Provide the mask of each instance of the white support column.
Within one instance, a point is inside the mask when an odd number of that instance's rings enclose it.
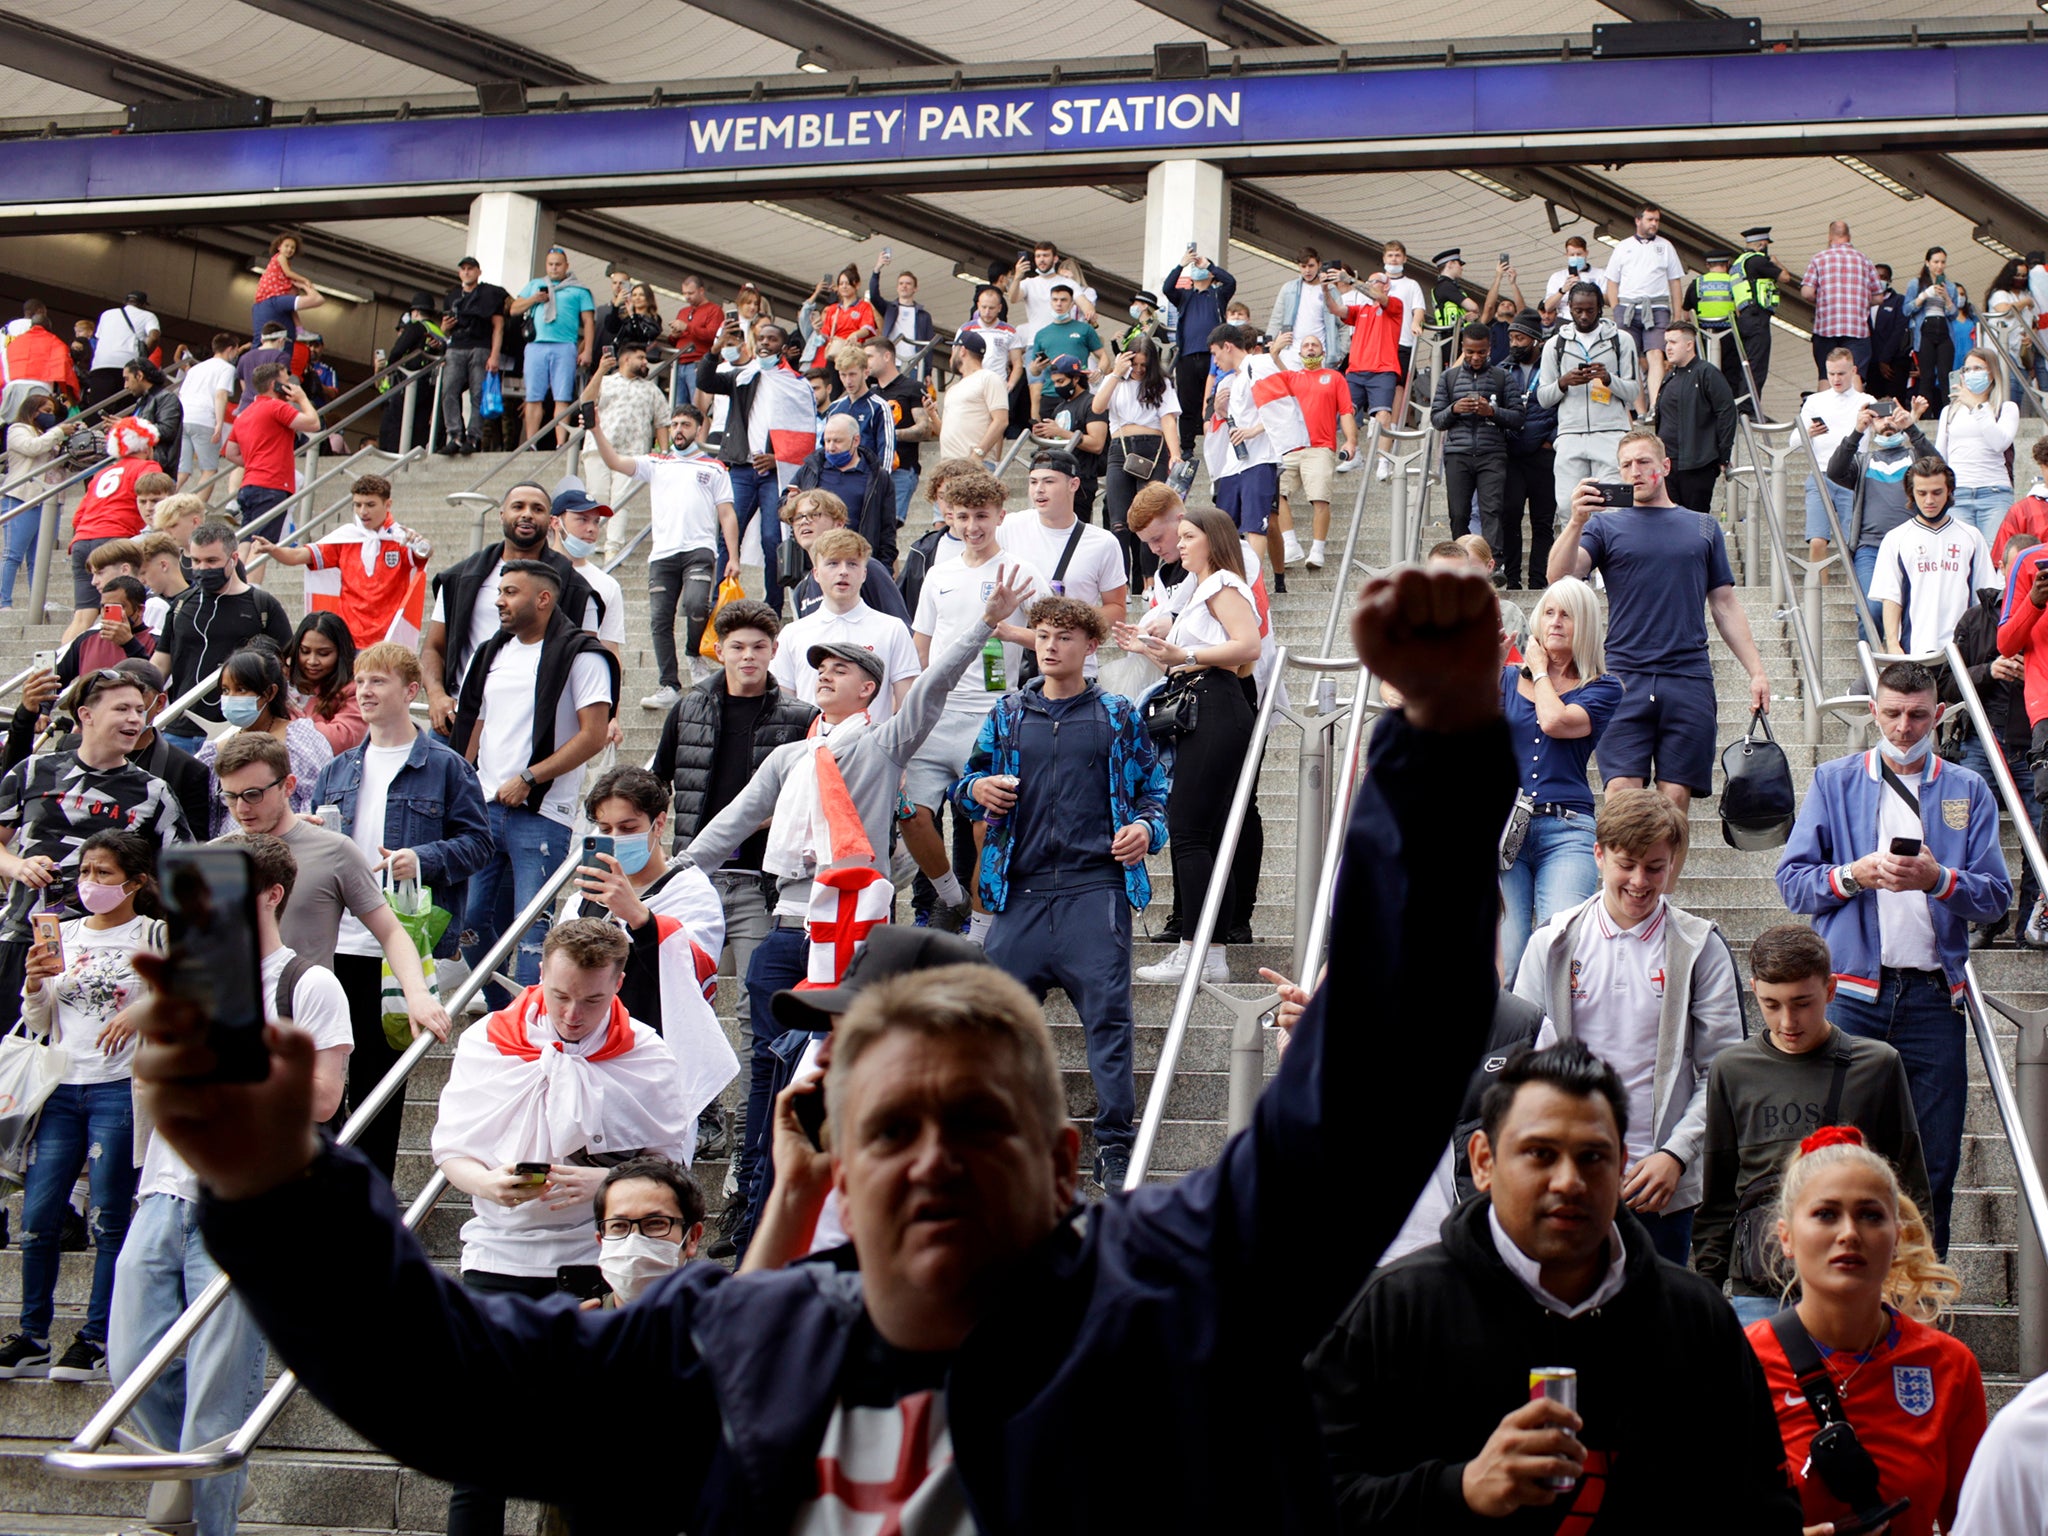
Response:
[[[1167,272],[1180,263],[1190,242],[1202,256],[1228,265],[1229,195],[1228,180],[1219,165],[1196,160],[1172,160],[1155,165],[1148,176],[1143,281],[1148,287],[1161,281]]]
[[[485,192],[472,199],[469,223],[469,253],[478,257],[483,281],[501,286],[514,293],[542,270],[542,259],[548,246],[554,242],[555,215],[534,197],[512,192]]]

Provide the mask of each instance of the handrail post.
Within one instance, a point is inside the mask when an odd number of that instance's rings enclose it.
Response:
[[[44,501],[40,510],[38,539],[30,587],[30,609],[34,623],[44,622],[50,573],[62,514],[61,495],[53,494]]]
[[[2048,1235],[2037,1221],[2033,1204],[2022,1198],[2014,1299],[2021,1320],[2020,1371],[2029,1380],[2048,1371],[2048,1247]],[[2048,1145],[2048,1016],[2037,1011],[2017,1028],[2014,1095],[2025,1149],[2031,1151],[2035,1175],[2048,1183],[2048,1167],[2040,1159]],[[2016,1160],[2022,1153],[2022,1143],[2013,1147]]]
[[[410,380],[399,386],[404,392],[401,411],[400,450],[403,451],[412,445],[417,399],[417,393]]]
[[[1334,725],[1337,720],[1334,679],[1327,676],[1318,679],[1316,712],[1298,721],[1302,733],[1298,769],[1294,910],[1293,975],[1299,977],[1302,973],[1323,849],[1328,838]]]

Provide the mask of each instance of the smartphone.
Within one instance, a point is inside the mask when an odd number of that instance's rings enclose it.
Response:
[[[36,670],[45,671],[55,671],[58,654],[57,650],[35,650],[32,655],[32,665]]]
[[[1511,254],[1506,251],[1499,252],[1499,266],[1504,267],[1512,265]]]
[[[1836,1536],[1862,1536],[1885,1526],[1908,1508],[1911,1502],[1910,1498],[1901,1498],[1880,1508],[1832,1523]]]
[[[601,1269],[598,1265],[566,1264],[557,1267],[556,1292],[569,1295],[583,1301],[604,1300],[612,1295],[610,1287],[604,1280]]]
[[[253,867],[245,849],[188,843],[163,850],[158,872],[167,912],[169,994],[201,1007],[209,1022],[208,1043],[215,1056],[214,1069],[199,1080],[217,1082],[259,1082],[267,1078],[271,1066],[262,1033],[266,1022],[257,936],[257,897]]]
[[[736,304],[729,303],[724,306],[724,314],[727,320],[737,320],[739,316],[739,311]]]
[[[521,1183],[536,1186],[546,1183],[551,1171],[551,1165],[545,1161],[521,1161],[514,1164],[515,1171],[520,1177]]]
[[[1896,413],[1899,407],[1898,399],[1889,397],[1873,401],[1871,408],[1878,418],[1882,419]]]
[[[893,248],[889,246],[885,245],[881,253],[883,259],[893,259]]]
[[[104,604],[101,610],[101,623],[121,624],[125,623],[127,617],[125,608],[121,604],[116,603]]]
[[[36,911],[31,914],[33,941],[37,944],[49,946],[61,970],[64,963],[61,936],[62,913],[58,911]]]
[[[616,357],[615,346],[608,344],[602,348],[602,357],[606,359],[612,359]]]
[[[1889,853],[1896,857],[1914,858],[1920,854],[1922,847],[1922,840],[1910,837],[1894,836],[1889,843]]]
[[[824,1151],[823,1135],[826,1118],[826,1101],[822,1080],[813,1088],[792,1098],[792,1106],[800,1124],[814,1149]]]
[[[1633,486],[1625,483],[1597,483],[1595,488],[1600,494],[1603,506],[1611,508],[1632,508],[1635,503]]]
[[[603,871],[606,867],[597,862],[597,855],[615,855],[615,839],[610,836],[591,834],[583,838],[583,865]]]

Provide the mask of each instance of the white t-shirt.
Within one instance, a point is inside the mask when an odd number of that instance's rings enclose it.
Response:
[[[54,1021],[54,1041],[66,1054],[64,1084],[94,1084],[129,1078],[135,1045],[133,1036],[112,1056],[100,1050],[97,1039],[111,1018],[145,990],[130,961],[134,951],[148,946],[153,920],[139,916],[117,926],[99,930],[87,926],[87,919],[68,919],[60,925],[63,971],[42,983]]]
[[[595,632],[600,640],[623,648],[627,632],[626,605],[621,584],[594,561],[576,563],[577,572],[602,603],[602,618]]]
[[[1313,281],[1304,281],[1301,286],[1293,328],[1294,344],[1297,349],[1307,336],[1323,337],[1326,319],[1332,318],[1326,304],[1322,287]]]
[[[1066,528],[1048,529],[1034,510],[1027,509],[1007,516],[997,531],[999,546],[1042,574],[1049,594],[1070,596],[1099,607],[1106,592],[1127,588],[1129,578],[1121,547],[1112,533],[1093,524],[1077,521]],[[1082,535],[1062,577],[1055,578],[1064,550],[1076,527]]]
[[[1632,1164],[1655,1150],[1654,1086],[1661,1013],[1665,991],[1668,930],[1668,906],[1660,900],[1655,912],[1632,929],[1619,929],[1607,912],[1603,899],[1595,896],[1590,920],[1582,924],[1573,957],[1572,1033],[1615,1069],[1628,1096],[1627,1152]]]
[[[1555,297],[1560,311],[1566,306],[1564,296],[1572,286],[1579,282],[1591,282],[1604,292],[1608,269],[1590,265],[1586,270],[1575,274],[1568,268],[1560,268],[1553,272],[1546,281],[1544,296],[1545,301]]]
[[[465,662],[500,631],[501,625],[495,604],[504,563],[501,558],[495,569],[480,583],[470,616],[469,644],[465,654]],[[586,606],[581,628],[594,633],[601,629],[598,604],[594,596]],[[446,587],[436,592],[430,620],[447,626]],[[448,686],[451,693],[458,693],[461,679],[451,679]]]
[[[1244,579],[1226,570],[1217,570],[1201,581],[1179,606],[1177,615],[1168,637],[1171,644],[1188,648],[1225,644],[1230,638],[1228,631],[1209,606],[1210,600],[1226,589],[1237,592],[1250,607],[1256,623],[1258,612],[1257,598]]]
[[[487,802],[503,784],[531,764],[536,694],[544,641],[525,642],[510,640],[498,653],[484,684],[477,771]],[[610,671],[603,656],[587,652],[576,657],[556,708],[555,747],[557,751],[577,734],[579,709],[612,701]],[[565,825],[572,825],[584,770],[580,766],[553,780],[538,813]]]
[[[2048,1442],[2048,1375],[2034,1380],[1993,1417],[1974,1454],[1962,1488],[1954,1530],[1964,1536],[2037,1536],[2048,1529],[2048,1460],[2040,1452]]]
[[[1147,406],[1142,401],[1139,382],[1133,379],[1121,382],[1114,390],[1106,413],[1111,434],[1125,427],[1149,428],[1155,431],[1163,431],[1162,416],[1181,416],[1182,408],[1175,385],[1170,379],[1166,381],[1158,406]]]
[[[973,332],[982,338],[984,344],[983,369],[1002,379],[1007,379],[1011,352],[1016,351],[1021,355],[1022,344],[1017,331],[1005,322],[987,325],[976,319],[961,328],[962,333]]]
[[[381,747],[365,742],[362,774],[351,837],[367,863],[374,869],[385,858],[381,850],[385,834],[389,785],[404,766],[413,746],[410,742],[394,747]],[[350,910],[343,909],[336,944],[336,953],[362,957],[381,957],[382,949],[380,943]]]
[[[1932,929],[1928,892],[1921,891],[1876,891],[1880,925],[1881,967],[1933,971],[1944,969]],[[1877,849],[1889,849],[1892,838],[1924,839],[1923,822],[1888,783],[1880,782]],[[1926,759],[1915,769],[1900,769],[1890,764],[1904,785],[1925,803],[1924,771]]]
[[[1671,242],[1661,235],[1648,240],[1631,235],[1614,248],[1608,259],[1604,281],[1614,286],[1619,300],[1670,304],[1669,282],[1683,280],[1683,267]]]
[[[346,993],[332,971],[315,965],[301,976],[293,992],[292,1024],[311,1037],[316,1051],[334,1049],[352,1051],[354,1039]],[[137,1190],[137,1198],[164,1193],[188,1201],[197,1201],[200,1190],[196,1174],[160,1135],[152,1134],[142,1165]],[[294,950],[281,946],[262,959],[259,979],[265,1016],[272,1023],[280,1022],[274,1008],[276,987],[286,964],[294,957]]]
[[[1011,585],[1028,584],[1029,592],[1010,622],[1023,626],[1023,615],[1035,601],[1049,594],[1042,574],[1027,560],[1007,560],[1001,554],[977,567],[958,559],[929,571],[921,589],[912,630],[929,637],[928,653],[935,658],[947,652],[965,630],[980,624],[999,568],[1008,567]],[[1008,688],[1016,686],[1022,654],[1021,646],[1006,642],[1002,646],[1004,657],[1004,686],[988,689],[981,662],[971,663],[947,695],[946,711],[984,716]]]
[[[1397,344],[1404,347],[1413,345],[1416,325],[1425,312],[1425,294],[1419,283],[1414,279],[1404,275],[1390,280],[1388,284],[1388,295],[1401,301],[1401,328]]]
[[[927,566],[928,572],[942,564],[960,559],[964,556],[965,544],[949,532],[941,538],[935,546]]]
[[[1068,318],[1086,321],[1081,306],[1083,298],[1092,305],[1096,299],[1096,290],[1077,283],[1074,278],[1055,271],[1050,274],[1027,276],[1016,285],[1025,310],[1024,320],[1017,327],[1021,343],[1027,354],[1038,330],[1056,319],[1052,303],[1052,290],[1055,285],[1064,285],[1073,291],[1075,301]]]
[[[732,504],[733,496],[729,473],[722,463],[703,454],[678,455],[666,453],[636,458],[632,481],[648,483],[652,524],[650,561],[689,550],[715,550],[718,533],[718,506]]]
[[[981,443],[987,435],[995,412],[1008,410],[1008,388],[1003,374],[985,363],[978,372],[964,374],[945,390],[941,407],[940,458],[976,458]]]
[[[815,704],[817,672],[808,662],[808,649],[814,644],[850,642],[878,655],[883,661],[884,681],[867,710],[871,722],[878,724],[893,715],[895,683],[916,677],[922,670],[908,627],[896,618],[857,602],[846,614],[836,614],[822,604],[808,615],[784,627],[770,669],[777,681],[805,702]]]
[[[141,355],[142,345],[152,331],[161,329],[160,322],[153,313],[136,306],[120,306],[104,310],[96,322],[91,369],[98,370],[123,367]]]
[[[1977,591],[1999,585],[1987,547],[1977,528],[1949,514],[1940,525],[1930,528],[1915,515],[1885,534],[1881,542],[1868,596],[1873,607],[1885,601],[1899,602],[1904,610],[1905,644],[1916,655],[1945,648],[1962,616],[1975,604]]]
[[[223,358],[212,357],[195,364],[187,373],[178,391],[184,426],[201,426],[211,429],[218,426],[215,394],[225,392],[232,402],[238,382],[235,365]]]
[[[1824,469],[1837,445],[1854,431],[1857,418],[1864,407],[1873,403],[1875,397],[1856,388],[1840,392],[1827,387],[1809,395],[1800,403],[1797,414],[1801,432],[1807,433],[1809,423],[1818,416],[1828,430],[1811,440]]]

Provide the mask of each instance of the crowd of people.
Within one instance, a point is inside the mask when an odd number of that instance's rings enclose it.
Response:
[[[508,1495],[560,1501],[578,1529],[713,1529],[757,1502],[800,1530],[918,1507],[935,1531],[1104,1517],[1271,1518],[1222,1473],[1211,1413],[1255,1390],[1293,1524],[1439,1531],[1537,1506],[1626,1526],[1977,1532],[1963,1485],[1986,1420],[1976,1360],[1936,1325],[1962,1290],[1948,1253],[1968,1091],[1959,997],[1971,947],[2048,941],[2041,896],[2007,874],[1988,754],[2023,752],[2048,799],[2048,484],[2016,500],[2002,462],[2018,424],[2000,351],[1939,346],[1964,304],[1937,262],[1899,297],[1837,229],[1798,280],[1770,261],[1768,229],[1688,282],[1650,207],[1601,272],[1578,239],[1533,305],[1505,262],[1482,306],[1448,250],[1426,298],[1396,244],[1368,271],[1305,250],[1264,331],[1197,249],[1110,325],[1078,264],[1049,242],[991,272],[948,342],[908,272],[841,270],[787,323],[751,288],[720,304],[691,276],[674,319],[620,266],[603,307],[559,247],[515,294],[465,260],[447,294],[415,296],[413,354],[439,353],[443,452],[483,448],[516,354],[528,437],[584,430],[579,478],[504,490],[496,542],[440,565],[377,474],[354,480],[349,522],[307,542],[283,525],[299,439],[326,431],[296,315],[319,300],[280,239],[259,285],[253,350],[223,334],[173,389],[143,295],[114,312],[133,344],[49,381],[9,373],[8,467],[61,478],[74,405],[129,394],[71,526],[74,610],[62,647],[28,678],[0,763],[0,1015],[61,1055],[24,1174],[22,1309],[0,1376],[125,1377],[223,1265],[238,1287],[136,1412],[157,1444],[193,1448],[239,1424],[262,1385],[266,1341],[370,1438],[455,1484],[450,1531],[499,1532]],[[1336,475],[1393,472],[1379,427],[1433,426],[1454,536],[1365,590],[1354,630],[1387,704],[1339,884],[1328,973],[1278,983],[1291,1044],[1252,1134],[1175,1188],[1122,1199],[1136,1132],[1134,983],[1184,980],[1212,890],[1220,913],[1202,979],[1238,980],[1265,858],[1256,804],[1226,864],[1220,835],[1269,690],[1288,563],[1325,566]],[[1946,667],[1892,661],[1873,690],[1874,749],[1818,770],[1777,867],[1788,913],[1740,963],[1715,924],[1673,902],[1718,746],[1711,621],[1765,715],[1772,687],[1739,599],[1712,493],[1767,367],[1775,285],[1798,281],[1822,318],[1802,428],[1824,445],[1806,532],[1847,540],[1890,653],[1963,651],[1997,739],[1956,731]],[[205,1055],[203,1010],[171,988],[159,854],[210,838],[247,858],[275,1068],[263,1088],[178,1084]],[[427,1156],[470,1204],[455,1291],[391,1225],[403,1106],[394,1098],[342,1151],[292,1121],[339,1127],[469,980],[484,1019],[460,1033]],[[689,1447],[676,1493],[507,1461],[465,1428],[599,1383]],[[1309,1203],[1365,1082],[1356,1036],[1323,1016],[1408,1001],[1427,1018],[1371,1068],[1415,1087],[1390,1114],[1387,1194],[1335,1239]],[[1188,1475],[1165,1505],[1136,1503],[1108,1465],[1047,1483],[1030,1447],[1078,1412],[1098,1369],[1144,1379],[1141,1442]],[[622,653],[643,590],[658,679],[653,761],[619,766]],[[1038,1005],[1057,987],[1083,1024],[1092,1143],[1073,1126]],[[1701,1388],[1660,1422],[1623,1386],[1652,1340]],[[60,1356],[52,1338],[58,1253],[93,1248],[88,1313]],[[341,1359],[316,1320],[412,1298],[372,1346]],[[612,575],[628,490],[646,484],[645,586]],[[1134,970],[1162,853],[1173,875],[1159,962]],[[199,1484],[198,1529],[234,1530],[241,1473]],[[1279,1263],[1301,1290],[1276,1320],[1244,1288]],[[340,1257],[310,1282],[278,1263],[315,1231]],[[1714,1487],[1674,1519],[1672,1481],[1713,1455]],[[2026,274],[2004,283],[1985,323],[2027,325]],[[268,565],[305,568],[302,617],[261,584]],[[1887,293],[1915,323],[1905,364],[1883,351]],[[737,1050],[712,1009],[726,964],[741,989]],[[1577,1396],[1528,1395],[1534,1367],[1570,1367]],[[736,591],[749,526],[765,557],[760,596]],[[367,1391],[389,1355],[419,1395]],[[690,1164],[730,1155],[727,1188],[701,1189]],[[1020,436],[1021,500],[994,472]],[[1527,616],[1496,594],[1541,584]],[[738,1128],[721,1102],[745,1068]]]

